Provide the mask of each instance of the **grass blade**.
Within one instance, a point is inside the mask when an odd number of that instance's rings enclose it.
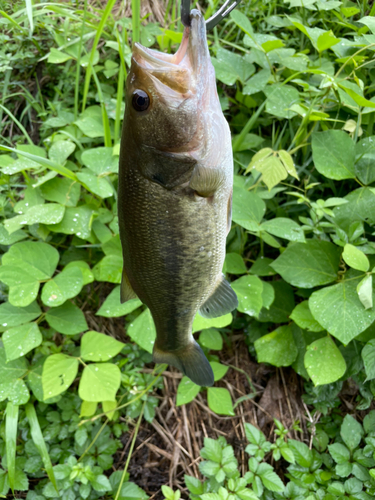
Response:
[[[30,425],[31,433],[32,438],[40,454],[44,464],[47,473],[50,480],[59,494],[51,462],[44,439],[39,423],[33,404],[28,403],[25,408],[27,417]]]
[[[29,22],[30,27],[29,30],[29,37],[31,37],[33,33],[34,28],[33,17],[33,9],[32,0],[25,0],[26,6],[26,10]]]
[[[84,12],[81,29],[81,34],[79,43],[78,54],[78,58],[76,62],[76,70],[75,87],[74,110],[75,120],[78,116],[78,106],[79,90],[80,68],[81,55],[83,42],[84,32],[86,22],[87,6],[87,0],[85,0],[84,5]]]
[[[109,120],[105,104],[101,87],[100,82],[96,74],[94,67],[92,65],[91,70],[96,84],[101,106],[102,116],[104,131],[104,142],[106,147],[112,147],[111,138],[111,134]]]
[[[95,52],[97,46],[101,35],[108,17],[109,16],[116,1],[117,0],[109,0],[103,14],[96,33],[92,47],[88,66],[86,72],[83,95],[82,106],[82,112],[84,111],[86,104],[90,81],[91,80],[92,66],[94,60]]]
[[[26,130],[23,126],[11,112],[4,106],[0,104],[0,108],[13,120],[20,129],[31,146],[32,144],[33,146],[33,142],[28,134]]]
[[[140,41],[140,0],[132,0],[132,40],[133,44]]]
[[[14,494],[15,476],[16,444],[18,420],[19,406],[12,404],[14,403],[8,402],[6,409],[5,437],[6,445],[6,452],[8,472],[8,476],[10,487]]]
[[[6,146],[0,144],[0,150],[16,153],[24,157],[34,161],[66,177],[76,181],[76,182],[80,182],[72,171],[62,165],[48,159],[29,153]]]

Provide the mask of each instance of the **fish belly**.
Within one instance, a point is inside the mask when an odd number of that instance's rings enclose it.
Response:
[[[194,316],[199,308],[210,295],[220,277],[225,255],[225,249],[227,214],[228,187],[224,187],[211,198],[198,197],[190,187],[179,187],[169,190],[144,178],[135,170],[130,169],[120,175],[119,219],[125,270],[131,285],[138,297],[149,307],[155,323],[157,332],[157,345],[162,346],[164,350],[171,351],[182,348],[191,341],[191,329]]]

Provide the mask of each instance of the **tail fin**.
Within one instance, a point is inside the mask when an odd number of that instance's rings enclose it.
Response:
[[[191,381],[200,386],[212,386],[214,383],[214,376],[211,366],[199,345],[194,340],[183,348],[175,351],[163,351],[157,347],[155,342],[153,353],[153,359],[155,363],[167,363],[177,368],[185,375],[191,379]]]

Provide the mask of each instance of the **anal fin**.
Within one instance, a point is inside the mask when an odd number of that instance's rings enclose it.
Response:
[[[123,303],[131,299],[137,298],[137,296],[132,288],[128,278],[126,274],[125,269],[123,269],[120,293],[120,299],[121,303]]]
[[[205,302],[201,307],[199,311],[200,315],[206,318],[213,318],[221,316],[226,314],[230,312],[235,309],[238,305],[238,300],[236,294],[228,282],[223,275],[218,280],[216,288],[212,294]]]

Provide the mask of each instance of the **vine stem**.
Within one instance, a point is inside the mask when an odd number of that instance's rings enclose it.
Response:
[[[135,429],[134,435],[131,443],[128,455],[122,475],[117,491],[115,498],[115,500],[118,500],[121,490],[127,471],[130,461],[135,444],[143,414],[145,406],[146,401],[144,401],[142,407]]]

